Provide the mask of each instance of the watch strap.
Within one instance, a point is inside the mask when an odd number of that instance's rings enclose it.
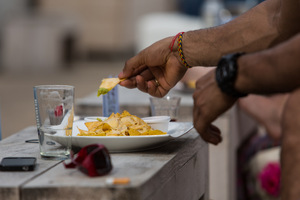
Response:
[[[237,60],[240,56],[244,54],[245,53],[235,53],[233,54],[229,54],[222,57],[219,62],[216,71],[216,80],[220,89],[225,93],[233,97],[239,98],[240,97],[244,97],[248,95],[246,93],[242,93],[236,90],[234,86],[235,81],[237,76],[238,70]]]

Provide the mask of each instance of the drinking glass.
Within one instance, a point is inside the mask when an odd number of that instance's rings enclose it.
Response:
[[[39,140],[40,154],[42,158],[49,159],[59,159],[63,160],[70,157],[71,147],[72,133],[74,114],[74,87],[66,85],[40,85],[34,87],[34,98],[37,128]]]
[[[163,98],[160,98],[150,97],[151,115],[154,116],[170,116],[172,122],[173,121],[177,121],[179,117],[179,109],[180,105],[181,97],[176,96],[170,97],[172,96],[167,96]]]

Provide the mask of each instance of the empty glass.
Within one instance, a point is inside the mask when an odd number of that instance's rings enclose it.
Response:
[[[42,158],[57,159],[65,159],[69,158],[71,150],[71,143],[72,133],[74,114],[74,87],[65,85],[43,85],[39,86],[34,86],[34,99],[35,105],[36,119],[38,134],[39,138],[40,154]],[[61,145],[60,142],[61,142],[67,145]]]
[[[179,117],[179,109],[180,105],[181,97],[173,97],[167,96],[163,98],[160,98],[150,97],[151,115],[154,116],[170,116],[172,122],[173,121],[177,121]]]

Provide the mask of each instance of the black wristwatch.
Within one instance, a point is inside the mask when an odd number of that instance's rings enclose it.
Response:
[[[234,85],[236,78],[238,70],[237,60],[240,56],[244,54],[245,53],[236,53],[232,54],[229,54],[225,56],[222,57],[219,62],[216,69],[216,80],[220,89],[225,93],[236,98],[243,97],[247,96],[247,94],[239,92],[234,88]]]

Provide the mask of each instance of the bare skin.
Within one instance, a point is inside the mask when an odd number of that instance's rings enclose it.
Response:
[[[239,99],[238,102],[239,107],[240,107],[266,129],[267,134],[273,139],[278,141],[281,139],[282,129],[282,123],[281,125],[282,117],[282,113],[286,102],[290,94],[278,94],[270,96],[254,95],[249,95],[248,97]]]
[[[153,96],[162,97],[167,94],[170,89],[175,86],[177,82],[181,80],[187,70],[184,66],[182,66],[178,59],[177,51],[170,51],[169,46],[172,40],[172,37],[169,37],[155,43],[148,48],[143,50],[136,56],[127,61],[125,64],[124,70],[119,74],[119,78],[129,78],[119,84],[128,88],[137,88],[142,91],[148,93]],[[160,87],[156,87],[155,79],[160,83]]]
[[[292,200],[300,200],[300,175],[299,171],[300,157],[300,149],[299,145],[300,139],[300,125],[299,121],[300,117],[300,108],[299,104],[300,98],[300,88],[292,92],[289,97],[287,101],[286,106],[283,113],[283,119],[282,123],[283,127],[283,136],[281,156],[282,175],[281,178],[282,187],[281,199]]]
[[[239,67],[235,86],[236,90],[244,93],[263,94],[291,93],[284,109],[281,122],[283,126],[282,133],[283,138],[282,165],[282,185],[286,185],[282,189],[282,199],[295,200],[300,199],[300,168],[294,166],[300,166],[300,147],[299,142],[293,142],[292,138],[298,136],[296,141],[300,140],[298,122],[291,123],[291,115],[300,117],[300,96],[298,90],[300,86],[300,28],[299,24],[300,18],[300,0],[267,0],[254,8],[226,24],[217,27],[187,32],[183,36],[183,44],[182,48],[187,62],[192,66],[216,66],[222,55],[235,52],[246,52],[247,54],[240,57],[237,62]],[[182,78],[187,70],[180,60],[175,44],[172,50],[168,49],[173,37],[169,37],[153,44],[126,62],[122,73],[118,77],[128,79],[119,84],[129,88],[137,88],[153,96],[162,97]],[[215,119],[231,107],[238,100],[220,91],[215,79],[215,68],[197,81],[196,90],[193,95],[194,103],[194,126],[204,140],[214,144],[221,142],[221,131],[211,124]],[[155,82],[155,78],[159,82],[159,86]]]

